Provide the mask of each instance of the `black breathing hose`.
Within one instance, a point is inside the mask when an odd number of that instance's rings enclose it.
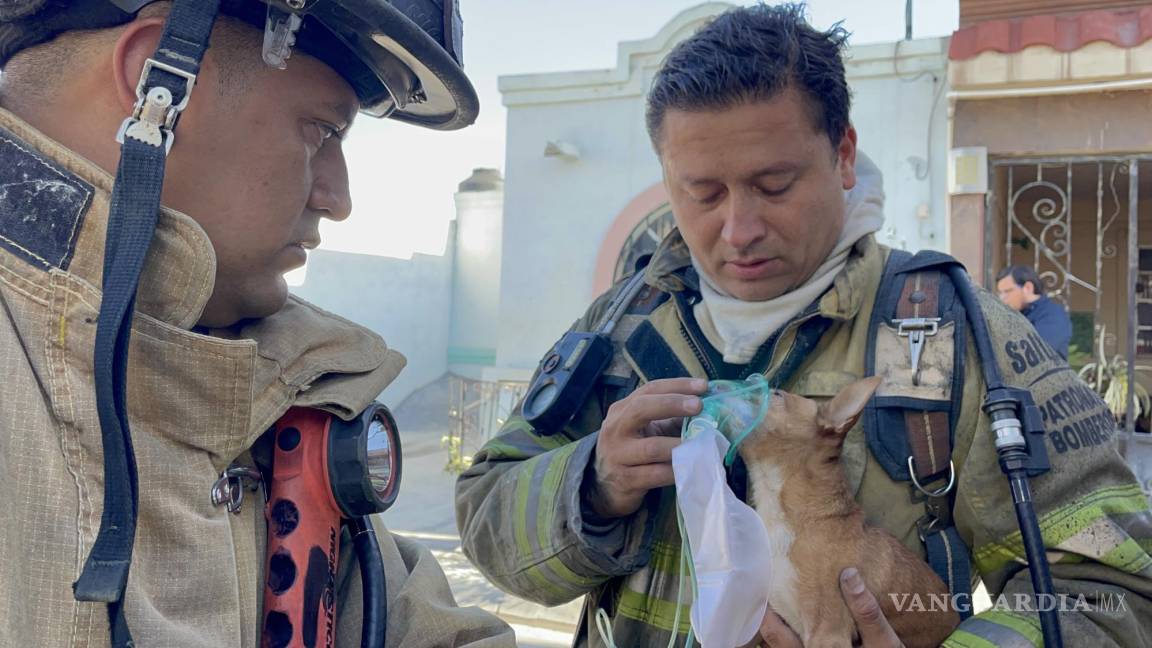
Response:
[[[1029,456],[1020,419],[1020,401],[1012,398],[1009,390],[1004,386],[986,322],[970,284],[967,274],[959,264],[948,267],[948,273],[960,299],[968,313],[988,393],[983,408],[992,421],[992,428],[998,432],[997,449],[1001,469],[1008,478],[1018,525],[1020,529],[1031,580],[1036,597],[1037,609],[1045,646],[1049,648],[1063,648],[1062,635],[1053,592],[1054,588],[1046,551],[1032,499],[1027,470]],[[1001,428],[1010,434],[1013,429],[1019,441],[1002,443],[999,434]]]
[[[948,273],[954,287],[968,315],[968,319],[973,329],[973,335],[985,382],[988,392],[1003,388],[1003,381],[992,345],[989,331],[981,309],[972,290],[970,279],[963,267],[957,264],[948,267]]]
[[[1046,551],[1036,515],[1032,503],[1027,474],[1020,468],[1007,471],[1013,494],[1016,514],[1029,564],[1033,565],[1033,556],[1045,556],[1043,569],[1036,567],[1029,570],[1033,587],[1037,596],[1036,600],[1045,646],[1063,648],[1062,634],[1057,611],[1054,607],[1053,584],[1050,570],[1046,560]],[[1005,465],[1003,457],[1000,464]]]
[[[387,605],[385,573],[378,540],[371,522],[365,517],[349,519],[348,524],[360,568],[363,593],[363,620],[361,642],[362,648],[384,648],[388,611]]]

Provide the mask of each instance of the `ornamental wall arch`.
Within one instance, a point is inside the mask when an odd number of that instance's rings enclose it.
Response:
[[[625,246],[640,226],[661,218],[670,213],[668,196],[663,183],[659,182],[652,185],[633,198],[615,218],[603,239],[597,257],[593,280],[592,296],[599,296],[611,287],[616,276],[617,266],[622,254],[626,254]]]

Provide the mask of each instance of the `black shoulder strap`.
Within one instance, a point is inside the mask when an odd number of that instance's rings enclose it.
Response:
[[[686,375],[686,370],[648,322],[648,316],[671,297],[668,293],[653,285],[646,284],[622,307],[618,323],[610,333],[615,349],[614,358],[600,379],[604,384],[615,389],[612,400],[617,400],[627,395],[638,385],[639,379],[626,357],[625,350],[634,350],[638,344],[644,350],[634,352],[646,357],[654,358],[658,377],[678,377]],[[637,273],[644,273],[641,268]]]
[[[865,430],[870,450],[893,480],[911,482],[912,497],[925,503],[926,512],[917,525],[930,565],[954,594],[970,594],[971,568],[967,549],[951,521],[956,473],[951,459],[954,429],[959,408],[954,405],[963,393],[965,313],[949,276],[948,268],[959,263],[953,258],[931,250],[914,255],[902,251],[891,251],[872,313],[865,363],[868,376],[882,370],[886,380],[865,411]],[[939,363],[951,365],[951,384],[929,389],[920,388],[921,360],[930,344],[949,344],[941,328],[951,332],[950,348],[934,349]],[[911,365],[907,371],[893,369],[890,365],[878,366],[878,346],[881,335],[891,343],[893,336],[908,344]]]
[[[94,347],[94,383],[103,454],[104,497],[99,532],[73,587],[75,600],[107,603],[112,645],[118,648],[133,645],[123,608],[135,538],[139,485],[127,403],[128,352],[138,283],[157,222],[167,152],[171,146],[176,120],[187,103],[219,8],[219,0],[176,0],[166,21],[155,53],[145,63],[137,90],[137,105],[132,117],[125,120],[117,137],[121,144],[121,154],[111,198],[106,236],[101,302]]]

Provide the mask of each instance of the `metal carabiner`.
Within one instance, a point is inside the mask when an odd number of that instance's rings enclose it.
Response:
[[[239,464],[231,464],[214,483],[211,490],[211,501],[214,506],[226,505],[228,512],[239,515],[243,503],[245,490],[255,491],[264,485],[262,474],[256,467]]]
[[[955,482],[955,477],[954,462],[950,460],[948,469],[949,473],[948,482],[944,487],[934,490],[928,490],[917,480],[914,464],[914,457],[909,455],[907,459],[907,464],[912,482],[919,491],[930,498],[940,497],[950,492],[954,486]]]
[[[919,368],[922,352],[927,338],[938,334],[940,318],[908,318],[893,321],[897,326],[897,336],[909,338],[912,375],[912,381],[914,385],[919,385]]]

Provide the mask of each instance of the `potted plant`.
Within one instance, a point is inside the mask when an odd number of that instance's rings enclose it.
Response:
[[[1097,360],[1086,364],[1079,370],[1079,376],[1102,397],[1118,424],[1122,423],[1126,417],[1129,384],[1128,377],[1128,361],[1118,354],[1109,361],[1104,354],[1104,343],[1105,331],[1102,327],[1098,338],[1099,342]],[[1152,412],[1152,400],[1147,389],[1137,381],[1132,385],[1136,400],[1134,414],[1138,420],[1146,413]],[[1152,367],[1136,364],[1135,371],[1151,371]]]

